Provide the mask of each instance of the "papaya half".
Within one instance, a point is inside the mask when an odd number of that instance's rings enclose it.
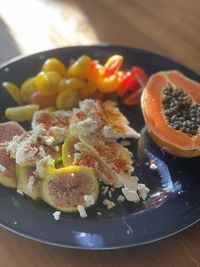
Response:
[[[200,84],[190,79],[180,72],[175,70],[169,71],[162,71],[152,75],[143,91],[141,99],[141,106],[146,125],[151,136],[157,144],[170,154],[177,157],[190,158],[200,156]]]

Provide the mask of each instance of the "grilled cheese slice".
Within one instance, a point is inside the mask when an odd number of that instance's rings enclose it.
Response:
[[[120,187],[124,185],[124,180],[128,181],[131,177],[131,174],[133,170],[132,163],[133,165],[132,153],[118,143],[114,140],[109,140],[101,136],[79,136],[80,143],[76,145],[76,149],[80,152],[79,160],[79,164],[83,164],[83,158],[85,158],[85,155],[92,157],[98,162],[98,170],[100,174],[102,180],[106,183],[111,185],[115,187]]]
[[[69,120],[72,114],[72,112],[70,111],[57,111],[53,112],[45,111],[39,111],[34,113],[32,123],[32,128],[33,130],[37,128],[40,124],[41,125],[47,130],[51,128],[52,127],[68,128],[69,124]]]
[[[139,133],[138,133],[128,125],[129,123],[128,121],[119,110],[119,109],[113,106],[110,101],[102,102],[89,99],[90,100],[85,100],[80,102],[80,108],[73,111],[73,115],[70,119],[70,130],[75,134],[87,135],[95,133],[101,133],[104,137],[113,139],[126,138],[134,138],[136,139],[140,137]]]

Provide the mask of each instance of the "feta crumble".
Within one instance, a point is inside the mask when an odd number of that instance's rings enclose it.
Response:
[[[24,194],[22,190],[18,189],[17,188],[17,193],[23,196]]]
[[[102,191],[101,193],[104,195],[107,194],[107,193],[109,189],[109,187],[107,186],[105,186]]]
[[[2,165],[0,163],[0,172],[4,173],[6,170],[6,168]]]
[[[146,184],[138,183],[138,193],[140,197],[144,200],[147,198],[147,194],[150,192],[149,188],[148,188],[144,185]]]
[[[82,205],[78,205],[77,208],[81,218],[83,218],[87,217],[87,214],[85,209]]]
[[[127,200],[133,202],[137,203],[138,201],[139,203],[140,199],[136,191],[131,190],[127,188],[122,188],[122,192]]]
[[[44,139],[44,143],[48,146],[52,146],[55,142],[55,138],[52,136],[45,136]]]
[[[150,169],[153,170],[157,170],[157,165],[156,165],[154,160],[151,160],[150,165]]]
[[[54,161],[49,154],[48,156],[47,156],[43,158],[38,162],[36,164],[36,169],[34,173],[37,177],[41,178],[41,179],[45,177],[46,171],[47,166],[54,166]]]
[[[60,152],[60,147],[59,146],[55,146],[54,149],[56,152]]]
[[[30,176],[28,180],[27,187],[28,190],[31,191],[33,190],[33,188],[35,181],[35,177],[34,176]]]
[[[86,202],[88,206],[94,205],[95,202],[93,196],[91,195],[84,195],[84,199]]]
[[[57,222],[60,218],[61,214],[61,212],[60,211],[56,211],[52,214],[54,218]]]
[[[38,155],[42,158],[46,156],[46,153],[43,147],[41,146],[39,147],[39,151]]]
[[[125,197],[123,195],[119,195],[117,199],[118,202],[120,203],[125,201]]]
[[[106,209],[111,209],[117,205],[113,202],[107,199],[106,198],[103,202],[103,204],[108,208]]]

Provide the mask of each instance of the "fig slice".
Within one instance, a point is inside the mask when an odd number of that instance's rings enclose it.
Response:
[[[38,200],[40,198],[39,191],[38,187],[40,179],[34,177],[33,173],[35,170],[35,168],[29,167],[22,167],[17,164],[16,165],[16,170],[17,184],[17,188],[21,190],[23,192],[28,196],[34,200]]]
[[[12,140],[15,135],[21,135],[25,133],[26,131],[22,128],[20,124],[14,121],[12,121],[8,122],[0,123],[0,146],[6,146],[6,143]]]
[[[0,163],[1,167],[0,174],[0,184],[4,185],[4,186],[12,188],[16,188],[17,185],[15,173],[15,160],[10,158],[9,154],[7,152],[6,147],[0,147]]]
[[[40,190],[41,198],[47,203],[51,206],[63,212],[76,212],[79,205],[83,206],[85,208],[89,207],[88,206],[84,196],[89,195],[93,197],[95,203],[97,200],[99,193],[99,184],[94,172],[92,168],[87,167],[83,166],[70,166],[63,168],[54,170],[50,175],[43,179],[40,185]]]
[[[69,131],[68,131],[64,142],[62,146],[62,158],[63,164],[64,166],[68,166],[73,165],[74,159],[74,155],[76,152],[74,145],[81,141],[79,141],[79,137],[73,134]]]

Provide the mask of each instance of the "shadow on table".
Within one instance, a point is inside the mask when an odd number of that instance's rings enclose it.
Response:
[[[12,33],[11,33],[9,28],[5,22],[0,18],[0,64],[12,58],[21,54],[21,52],[14,38]]]

